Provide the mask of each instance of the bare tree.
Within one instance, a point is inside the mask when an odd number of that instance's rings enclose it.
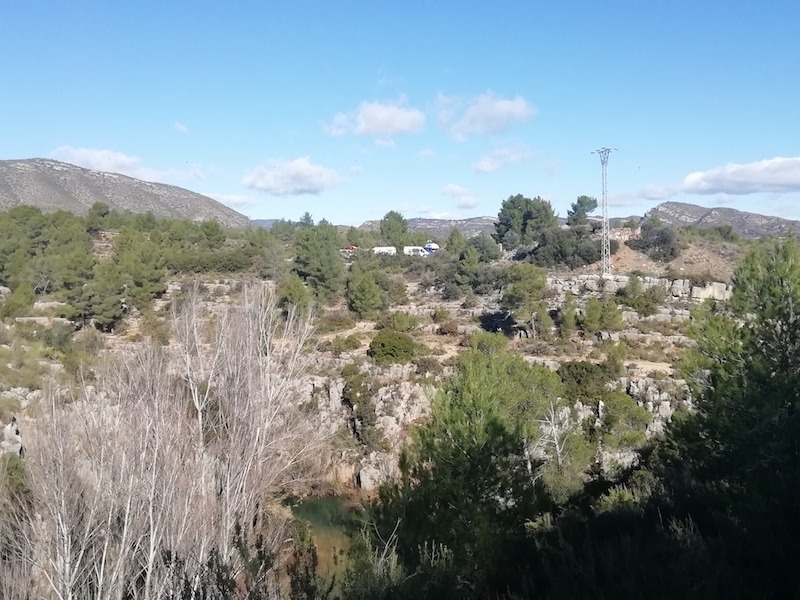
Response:
[[[285,541],[284,518],[270,509],[282,495],[319,477],[327,465],[327,439],[319,433],[317,409],[298,395],[298,382],[310,361],[308,346],[312,332],[310,316],[282,315],[273,295],[264,285],[245,286],[239,302],[209,319],[196,290],[172,313],[176,341],[167,349],[144,345],[120,360],[109,360],[97,374],[96,387],[86,385],[75,401],[63,405],[48,393],[48,410],[32,434],[27,463],[33,501],[18,528],[25,543],[18,546],[27,585],[46,584],[37,596],[57,598],[150,599],[176,597],[186,582],[199,591],[210,560],[219,560],[235,575],[244,568],[240,544],[252,547],[257,537],[274,555]]]

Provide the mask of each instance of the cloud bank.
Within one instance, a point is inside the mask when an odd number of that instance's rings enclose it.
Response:
[[[678,186],[667,186],[649,185],[639,191],[639,196],[651,200],[663,200],[679,194],[711,195],[722,194],[731,196],[764,193],[791,193],[800,191],[800,157],[774,157],[774,158],[748,163],[731,163],[704,171],[690,172]]]
[[[241,183],[247,187],[259,190],[275,196],[290,196],[306,194],[318,194],[322,191],[336,187],[343,181],[335,170],[312,164],[309,157],[299,157],[288,161],[274,161],[268,164],[257,166],[244,176]]]
[[[515,123],[522,122],[535,115],[537,111],[533,105],[520,96],[513,98],[503,98],[491,92],[487,92],[474,98],[468,99],[446,96],[441,93],[437,99],[437,114],[440,127],[456,141],[465,141],[474,135],[482,135],[502,133]]]
[[[337,113],[329,124],[324,125],[324,130],[327,134],[335,137],[349,134],[379,138],[385,138],[397,135],[416,133],[424,129],[426,119],[424,113],[417,109],[404,106],[406,102],[402,99],[394,103],[368,102],[362,102],[355,112],[349,113]]]
[[[698,171],[687,175],[680,188],[684,193],[705,194],[724,193],[734,195],[742,195],[756,193],[786,193],[800,191],[800,157],[774,157],[774,158],[743,164],[731,163],[706,171]]]
[[[205,169],[198,165],[193,165],[186,169],[171,169],[159,170],[144,166],[140,158],[115,151],[106,149],[76,148],[69,146],[61,146],[49,154],[52,158],[93,170],[117,173],[152,182],[193,181],[205,179]]]

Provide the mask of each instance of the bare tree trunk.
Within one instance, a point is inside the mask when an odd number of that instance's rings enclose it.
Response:
[[[85,385],[81,399],[65,405],[48,396],[48,414],[40,419],[32,436],[27,462],[33,500],[24,521],[31,527],[16,526],[23,539],[19,545],[20,569],[29,568],[28,586],[40,579],[47,587],[37,598],[154,599],[172,597],[178,593],[174,586],[190,580],[199,591],[212,550],[235,571],[244,567],[233,541],[236,531],[247,545],[260,535],[276,553],[285,540],[282,518],[269,515],[270,504],[292,488],[317,479],[327,465],[327,439],[319,433],[317,410],[297,396],[298,382],[310,360],[307,348],[312,331],[310,317],[282,316],[270,291],[264,286],[246,286],[240,302],[208,322],[197,294],[173,311],[176,342],[165,351],[148,345],[118,361],[110,361],[98,372],[97,391]],[[14,575],[16,590],[23,590],[23,577]]]

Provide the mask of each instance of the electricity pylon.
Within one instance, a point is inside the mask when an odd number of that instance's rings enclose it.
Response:
[[[599,155],[601,161],[602,173],[602,264],[601,271],[603,276],[611,274],[610,249],[610,238],[608,212],[607,181],[607,169],[609,154],[617,149],[614,148],[604,147],[592,152]]]

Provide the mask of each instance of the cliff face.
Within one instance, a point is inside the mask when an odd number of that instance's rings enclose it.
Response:
[[[225,228],[245,228],[251,224],[247,217],[208,197],[179,187],[145,181],[118,174],[90,170],[54,160],[36,158],[32,159],[0,161],[0,211],[19,205],[34,206],[46,212],[63,210],[76,214],[85,214],[95,202],[103,202],[113,209],[138,213],[150,212],[157,217],[181,218],[195,221],[215,219]]]
[[[645,218],[655,217],[666,224],[678,227],[685,226],[692,226],[700,228],[729,225],[735,233],[743,237],[754,238],[769,236],[787,236],[800,234],[800,221],[794,221],[778,217],[761,215],[730,208],[707,208],[687,203],[673,202],[663,202],[646,213]]]

